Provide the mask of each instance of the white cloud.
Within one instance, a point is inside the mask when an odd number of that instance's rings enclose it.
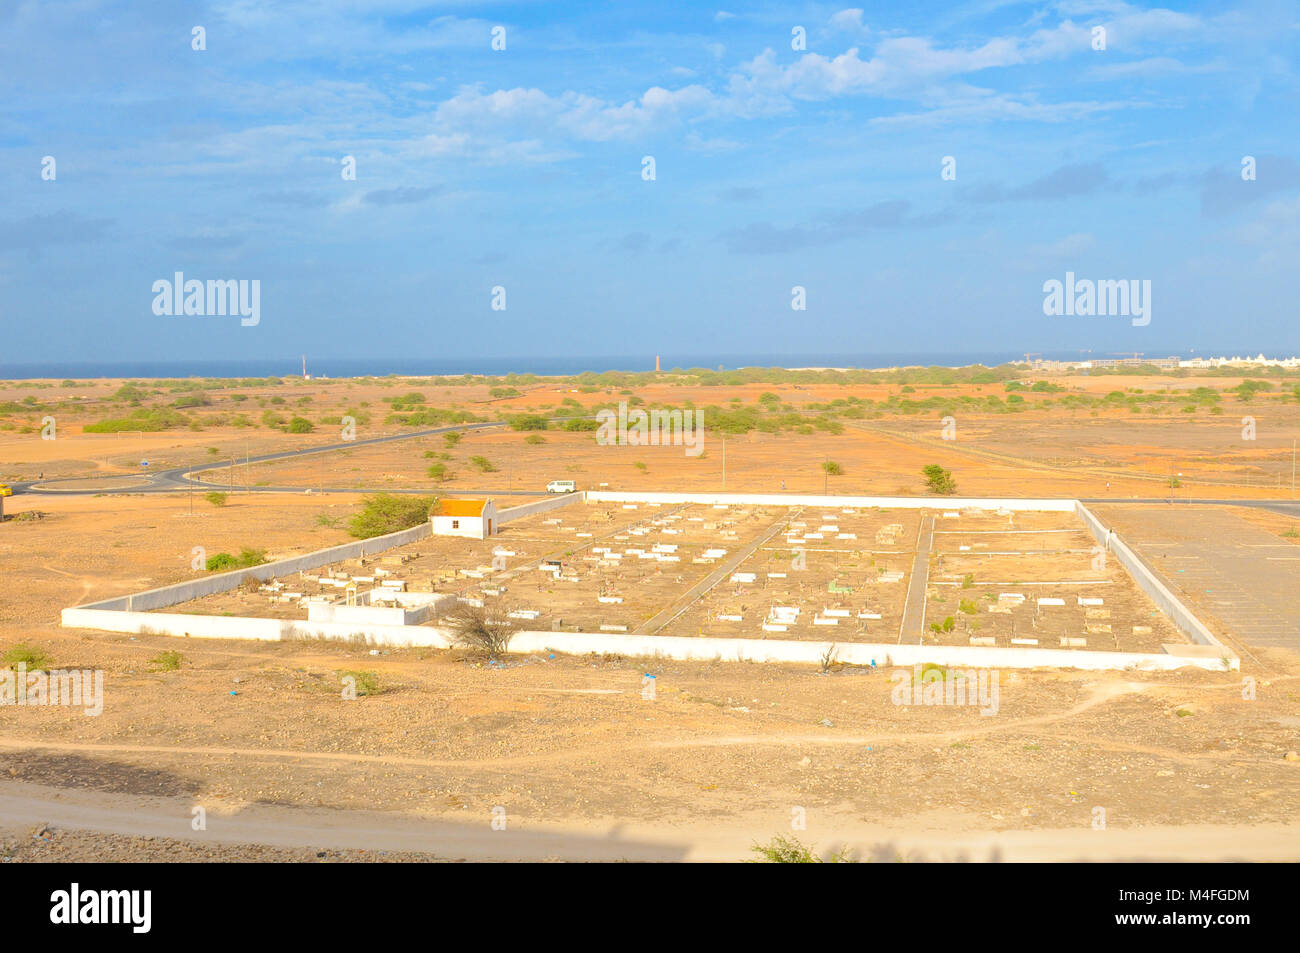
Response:
[[[439,128],[457,130],[481,130],[545,135],[560,131],[581,140],[600,141],[635,138],[652,130],[666,127],[686,116],[698,113],[713,103],[714,95],[701,85],[691,85],[675,90],[656,86],[649,89],[638,99],[616,105],[588,95],[570,91],[554,97],[538,89],[518,88],[485,93],[473,88],[464,89],[437,107],[434,118]]]
[[[838,12],[831,16],[829,22],[832,29],[848,32],[856,32],[865,29],[863,21],[863,10],[859,8],[850,8]]]

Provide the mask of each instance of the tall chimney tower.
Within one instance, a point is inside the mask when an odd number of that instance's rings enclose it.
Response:
[[[660,367],[660,359],[659,355],[656,355],[655,364],[655,369],[656,373],[660,372],[661,368]]]
[[[304,379],[307,377],[305,358],[305,353],[302,356],[302,375]]]

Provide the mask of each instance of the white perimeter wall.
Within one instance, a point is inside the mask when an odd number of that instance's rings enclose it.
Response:
[[[153,610],[185,602],[208,595],[233,590],[250,577],[261,582],[345,560],[378,553],[431,537],[431,522],[426,521],[410,529],[341,545],[244,569],[203,576],[193,580],[88,604],[80,607],[113,610]],[[497,519],[501,524],[542,511],[577,502],[583,494],[577,493],[498,511]]]
[[[1196,644],[1222,648],[1225,654],[1231,654],[1211,632],[1146,565],[1142,559],[1098,518],[1081,503],[1075,503],[1078,515],[1101,546],[1113,553],[1139,586],[1173,622],[1181,632]]]
[[[1074,500],[934,497],[930,498],[833,496],[819,495],[730,493],[653,493],[610,491],[586,491],[587,502],[684,504],[794,506],[838,508],[883,508],[952,510],[971,509],[1074,512]]]
[[[567,506],[584,500],[584,494],[580,492],[564,494],[558,494],[549,498],[499,511],[496,517],[496,522],[499,526],[515,520]]]
[[[638,657],[749,662],[781,662],[818,664],[834,645],[834,660],[855,665],[908,666],[925,662],[971,668],[1071,668],[1091,670],[1171,670],[1190,666],[1217,671],[1240,667],[1236,658],[1192,657],[1158,654],[1027,648],[936,646],[636,635],[524,631],[515,634],[509,650],[516,653],[609,654]],[[280,641],[311,638],[335,639],[373,646],[449,648],[452,644],[445,630],[432,627],[205,616],[72,608],[63,610],[62,625],[138,634],[159,634],[198,638],[223,638]]]
[[[1138,583],[1193,641],[1214,651],[1197,656],[1056,649],[809,642],[786,640],[726,639],[604,633],[518,632],[510,645],[514,652],[594,653],[663,658],[819,664],[830,645],[836,645],[836,659],[849,664],[908,665],[926,662],[962,667],[1117,669],[1168,670],[1188,666],[1220,671],[1239,668],[1239,662],[1149,570],[1128,546],[1112,536],[1109,546]],[[404,545],[431,535],[428,521],[414,528],[271,563],[62,611],[62,625],[130,633],[278,641],[297,638],[324,638],[357,641],[372,645],[449,647],[446,631],[426,626],[383,625],[363,622],[317,622],[145,612],[133,610],[159,608],[237,587],[247,575],[262,580]],[[860,508],[1033,510],[1077,513],[1103,546],[1108,531],[1079,501],[1052,499],[856,497],[813,495],[587,491],[559,496],[499,511],[500,524],[578,502],[758,505]]]

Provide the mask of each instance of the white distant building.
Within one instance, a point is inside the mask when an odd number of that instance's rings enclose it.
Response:
[[[1286,358],[1275,359],[1267,358],[1261,353],[1254,358],[1237,356],[1229,357],[1224,356],[1192,359],[1179,361],[1179,367],[1205,369],[1223,367],[1278,367],[1291,369],[1300,367],[1300,357],[1293,356]]]
[[[430,516],[432,534],[440,536],[455,536],[478,539],[485,539],[493,534],[497,525],[497,510],[492,500],[466,500],[444,499],[439,501],[438,507]]]

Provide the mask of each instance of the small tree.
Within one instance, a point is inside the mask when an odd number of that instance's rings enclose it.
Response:
[[[942,495],[951,495],[955,493],[957,488],[951,472],[936,464],[932,464],[924,467],[922,472],[926,479],[928,489],[932,492]]]
[[[453,431],[443,434],[443,438],[447,447],[452,448],[456,446],[460,441],[462,437],[462,433]]]
[[[227,501],[227,494],[224,492],[213,491],[205,494],[204,498],[212,505],[218,507],[224,506]]]
[[[456,607],[443,620],[450,633],[451,640],[456,644],[485,651],[490,659],[494,660],[505,654],[515,631],[515,624],[509,617],[507,609],[499,604],[481,607],[458,601]]]
[[[432,507],[438,500],[434,496],[402,496],[380,493],[366,498],[361,511],[353,516],[349,524],[349,531],[352,536],[364,539],[386,534],[415,526],[426,520]]]
[[[826,461],[821,464],[822,468],[827,475],[842,475],[843,469],[839,463],[834,461]]]

